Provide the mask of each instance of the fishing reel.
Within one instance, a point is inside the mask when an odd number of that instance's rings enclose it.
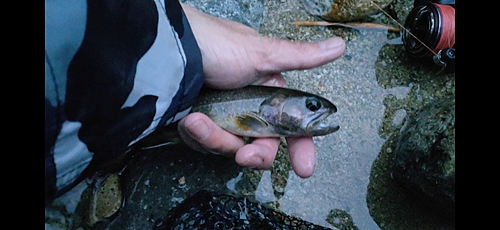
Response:
[[[407,16],[405,24],[406,29],[403,34],[403,41],[406,51],[413,57],[417,58],[432,57],[435,64],[439,66],[446,67],[448,64],[455,65],[455,0],[415,0],[414,7]]]

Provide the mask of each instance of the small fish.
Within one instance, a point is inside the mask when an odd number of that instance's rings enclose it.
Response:
[[[294,89],[265,86],[247,86],[242,88],[230,90],[219,90],[203,88],[199,94],[197,99],[192,107],[191,112],[200,112],[205,114],[223,129],[233,134],[245,137],[291,137],[327,135],[338,130],[339,126],[333,123],[331,115],[337,111],[337,107],[328,100],[318,95]],[[142,150],[175,144],[182,143],[177,131],[177,126],[174,124],[155,131],[139,142]]]
[[[233,90],[224,90],[204,89],[200,92],[199,97],[193,106],[191,112],[202,112],[208,116],[223,129],[236,135],[248,137],[283,137],[316,136],[325,135],[336,131],[340,128],[331,121],[331,115],[337,111],[337,107],[328,100],[318,95],[294,89],[277,87],[263,86],[247,86]]]

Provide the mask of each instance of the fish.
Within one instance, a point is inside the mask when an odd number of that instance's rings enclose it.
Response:
[[[191,112],[200,112],[205,114],[213,121],[223,129],[236,135],[248,137],[290,137],[313,136],[320,136],[329,134],[339,130],[340,126],[336,124],[332,120],[332,114],[337,113],[337,107],[330,101],[324,97],[300,90],[288,88],[269,86],[260,86],[250,85],[248,86],[231,90],[219,90],[203,88],[199,94],[198,98],[192,106]]]
[[[288,137],[321,136],[329,134],[339,130],[340,126],[336,124],[332,115],[337,112],[337,107],[329,100],[321,96],[296,89],[270,86],[260,86],[250,85],[238,89],[222,90],[203,87],[193,105],[190,112],[200,112],[206,115],[220,127],[232,134],[248,138],[275,137]],[[176,123],[155,131],[137,143],[144,150],[169,145],[182,143]]]

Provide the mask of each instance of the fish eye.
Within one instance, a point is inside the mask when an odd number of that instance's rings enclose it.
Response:
[[[314,112],[318,110],[322,107],[320,100],[314,97],[308,97],[305,102],[306,108]]]

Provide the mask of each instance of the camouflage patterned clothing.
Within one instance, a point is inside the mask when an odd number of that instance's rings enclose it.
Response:
[[[159,127],[167,125],[182,118],[187,114],[203,83],[201,53],[182,8],[177,0],[45,0],[45,29],[45,205],[71,188],[83,179],[93,174],[96,169],[124,153],[136,142]]]

